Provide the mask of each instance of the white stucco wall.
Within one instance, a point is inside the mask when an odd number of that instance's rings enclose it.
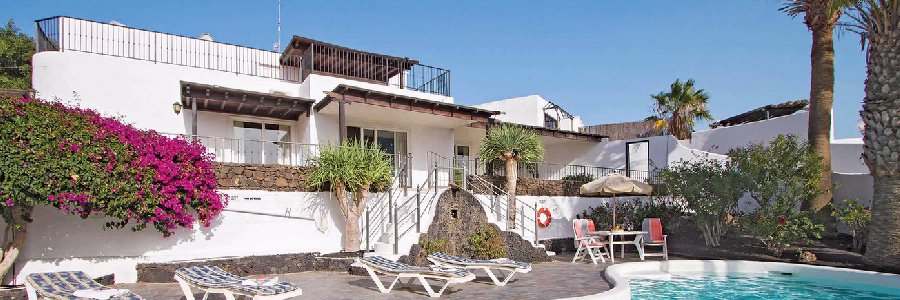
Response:
[[[694,132],[690,140],[690,147],[713,153],[726,154],[729,150],[746,145],[752,142],[757,143],[764,143],[769,141],[781,134],[791,134],[796,135],[805,140],[807,135],[808,117],[808,111],[800,111],[791,115],[778,117],[767,120]]]
[[[330,193],[271,192],[259,191],[223,191],[232,197],[227,209],[214,220],[212,227],[181,230],[167,239],[151,228],[140,232],[132,232],[128,229],[118,230],[102,230],[106,219],[93,217],[83,220],[76,216],[65,214],[51,207],[36,207],[33,216],[35,221],[28,226],[28,235],[25,246],[16,266],[18,284],[22,282],[25,275],[35,272],[69,270],[84,270],[94,277],[114,273],[118,282],[134,282],[136,278],[135,265],[142,262],[162,262],[239,256],[315,252],[327,253],[339,251],[342,247],[344,221]],[[256,197],[260,200],[248,200],[244,197]]]
[[[184,81],[266,93],[280,92],[290,96],[300,96],[300,84],[275,79],[244,75],[220,71],[102,55],[70,51],[71,52],[43,52],[33,55],[33,87],[41,98],[48,99],[59,98],[65,100],[73,100],[73,92],[77,93],[81,106],[98,110],[102,113],[113,116],[120,115],[139,128],[172,133],[190,133],[190,110],[184,110],[179,116],[172,111],[172,103],[181,101],[180,81]]]
[[[500,111],[504,113],[494,118],[504,122],[543,127],[544,125],[544,115],[545,113],[558,120],[558,127],[562,130],[576,131],[585,126],[579,116],[573,116],[573,119],[561,118],[557,114],[555,110],[546,110],[544,109],[550,102],[538,95],[529,95],[529,96],[499,100],[480,104],[473,106],[484,109]]]
[[[453,97],[416,91],[407,89],[401,89],[394,85],[385,85],[341,78],[316,74],[310,74],[303,83],[302,87],[303,95],[311,99],[317,100],[322,100],[325,96],[325,92],[333,91],[339,84],[344,84],[370,90],[423,99],[448,103],[454,103]]]

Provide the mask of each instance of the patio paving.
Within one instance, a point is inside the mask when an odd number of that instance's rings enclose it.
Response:
[[[603,272],[610,263],[591,264],[587,259],[577,263],[571,263],[572,253],[556,256],[553,262],[534,264],[532,272],[525,274],[517,274],[510,283],[503,287],[497,287],[480,271],[476,272],[478,278],[472,283],[450,285],[441,298],[448,299],[476,299],[480,298],[501,299],[550,299],[581,296],[599,293],[610,289],[609,283],[603,278]],[[419,299],[428,298],[427,293],[417,281],[407,285],[398,284],[390,294],[381,294],[368,276],[360,276],[343,273],[323,272],[306,272],[300,273],[276,275],[282,280],[298,284],[303,288],[303,296],[298,298],[321,299]],[[129,289],[147,299],[185,299],[178,285],[174,283],[153,283],[117,284],[116,287]],[[618,263],[638,260],[635,253],[626,253],[626,259],[616,259]],[[220,295],[213,295],[208,299],[225,299]],[[195,290],[197,299],[201,299],[203,294]]]

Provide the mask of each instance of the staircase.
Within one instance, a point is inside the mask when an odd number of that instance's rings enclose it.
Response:
[[[395,260],[406,254],[412,245],[418,243],[419,235],[426,231],[433,220],[437,199],[450,185],[458,177],[467,179],[461,180],[461,188],[473,194],[485,211],[489,221],[503,230],[517,233],[537,248],[545,249],[544,245],[537,243],[537,225],[535,220],[536,208],[518,200],[516,226],[508,226],[507,221],[508,194],[504,190],[497,187],[478,176],[469,176],[465,167],[437,154],[429,153],[429,162],[430,168],[424,184],[420,184],[415,188],[406,188],[400,182],[405,174],[398,174],[393,180],[389,188],[375,199],[368,203],[360,225],[362,230],[362,249],[371,250],[366,256],[376,255]],[[548,256],[556,254],[547,250]],[[399,170],[407,169],[403,165]],[[475,191],[472,187],[481,187]]]

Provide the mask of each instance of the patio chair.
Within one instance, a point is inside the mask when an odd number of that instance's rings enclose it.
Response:
[[[643,257],[650,256],[662,256],[664,260],[668,260],[667,239],[666,240],[667,235],[664,236],[660,219],[656,218],[647,218],[642,221],[642,230],[648,232],[644,236],[641,242],[641,247],[643,251]],[[662,253],[647,253],[645,247],[648,246],[662,246]]]
[[[404,263],[396,262],[380,256],[371,256],[358,259],[354,265],[364,268],[368,273],[377,286],[381,293],[389,293],[401,278],[410,278],[409,284],[414,279],[418,279],[430,297],[440,297],[450,284],[469,282],[475,279],[475,275],[463,268],[458,268],[434,266],[430,267],[412,266]],[[390,285],[386,289],[378,276],[379,273],[384,275],[396,277]],[[425,279],[431,279],[444,281],[444,285],[436,292]]]
[[[596,231],[593,220],[587,219],[575,219],[573,222],[574,238],[577,248],[576,254],[573,259],[573,263],[588,256],[595,265],[598,259],[605,263],[606,261],[605,256],[608,257],[610,255],[607,248],[607,242],[601,240],[597,237],[588,235],[589,232]]]
[[[210,266],[202,265],[198,266],[186,267],[176,270],[174,278],[179,284],[187,300],[193,300],[195,299],[191,290],[192,287],[204,291],[203,299],[205,300],[210,293],[223,294],[227,300],[235,300],[235,295],[244,296],[256,300],[275,300],[286,299],[302,295],[302,289],[298,286],[288,282],[278,281],[271,284],[243,284],[246,279],[227,272],[216,266]]]
[[[515,273],[527,273],[531,271],[531,264],[526,262],[519,262],[504,258],[487,260],[463,258],[439,252],[429,255],[427,259],[435,264],[443,266],[458,267],[472,270],[477,269],[484,270],[496,286],[505,286],[511,279]],[[501,275],[503,271],[508,272],[504,280],[500,281],[491,269],[497,270]]]
[[[85,299],[86,296],[91,295],[99,298],[106,297],[113,300],[139,300],[144,299],[139,296],[132,293],[127,290],[109,288],[98,283],[89,277],[86,273],[79,271],[68,271],[69,272],[34,273],[27,275],[25,285],[27,296],[29,300],[46,299]]]

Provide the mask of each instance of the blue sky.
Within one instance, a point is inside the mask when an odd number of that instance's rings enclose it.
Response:
[[[711,95],[710,108],[715,118],[723,118],[768,104],[808,98],[810,34],[799,19],[791,19],[778,11],[778,0],[585,1],[544,1],[529,3],[490,1],[305,1],[283,0],[282,29],[285,43],[294,34],[379,53],[415,58],[423,63],[452,70],[452,93],[458,103],[473,104],[510,97],[538,94],[558,104],[592,124],[638,120],[650,115],[650,95],[666,89],[676,78],[692,78]],[[33,34],[33,20],[60,14],[100,21],[115,20],[133,27],[192,36],[208,31],[218,41],[269,49],[276,39],[276,1],[33,1],[7,1],[0,13],[0,19],[14,19],[25,32]],[[860,136],[855,127],[864,94],[865,64],[858,37],[848,32],[836,38],[835,131],[838,138]]]

